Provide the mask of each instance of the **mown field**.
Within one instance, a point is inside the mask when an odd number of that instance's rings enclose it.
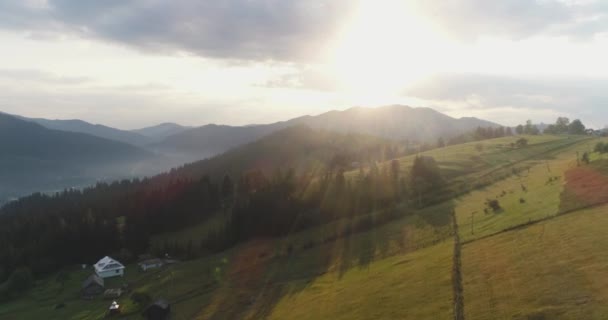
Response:
[[[608,205],[565,215],[524,228],[465,245],[463,251],[463,267],[466,319],[608,319],[608,232]]]
[[[561,216],[557,214],[602,203],[603,196],[587,197],[583,195],[602,189],[606,168],[603,156],[592,154],[592,165],[578,167],[577,152],[591,151],[597,139],[550,136],[530,136],[528,148],[512,148],[515,136],[437,149],[423,154],[435,157],[447,180],[449,189],[460,191],[461,196],[417,211],[404,204],[391,207],[391,220],[384,219],[385,212],[374,212],[352,218],[347,217],[279,239],[256,239],[222,253],[179,263],[157,271],[142,274],[129,264],[125,280],[136,291],[148,292],[154,298],[163,297],[171,301],[175,319],[446,319],[453,317],[452,286],[453,227],[450,213],[455,212],[464,246],[462,254],[466,319],[580,319],[605,317],[608,282],[597,279],[606,274],[607,236],[601,233],[608,225],[608,207],[593,208]],[[78,296],[81,281],[91,272],[73,269],[63,290],[53,277],[38,282],[36,287],[23,298],[0,306],[0,319],[101,319],[110,301],[101,300],[83,301]],[[155,237],[154,242],[199,240],[224,221],[218,218],[182,231]],[[140,308],[126,296],[118,300],[126,307],[124,319],[140,319]],[[484,212],[486,199],[499,199],[501,212]],[[415,157],[400,158],[401,169],[405,174]],[[526,228],[503,232],[508,229],[540,220]],[[66,303],[66,308],[55,310],[57,303]]]
[[[480,188],[456,200],[456,213],[459,226],[461,239],[465,242],[499,232],[512,227],[556,215],[561,211],[564,204],[571,201],[562,202],[561,198],[565,183],[568,179],[567,173],[578,168],[577,153],[581,155],[587,151],[592,151],[596,140],[580,140],[574,144],[567,144],[562,148],[539,154],[531,159],[518,162],[519,167],[525,168],[505,179],[486,187]],[[495,211],[489,208],[485,203],[489,200],[498,200],[501,210]],[[582,207],[576,204],[576,208]]]

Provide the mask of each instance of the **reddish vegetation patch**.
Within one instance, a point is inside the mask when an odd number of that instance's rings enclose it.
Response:
[[[265,275],[273,250],[273,240],[259,239],[248,242],[240,246],[230,260],[225,273],[225,280],[215,294],[211,303],[212,306],[210,310],[202,310],[197,319],[242,319],[251,318],[248,313],[255,313],[259,303],[264,301],[260,295],[260,291],[265,285]]]
[[[561,207],[562,211],[573,209],[584,206],[606,203],[608,202],[608,177],[598,170],[592,167],[577,167],[566,172],[566,183],[564,191],[561,198]]]
[[[266,268],[268,258],[270,258],[273,248],[273,244],[272,240],[258,239],[249,242],[242,246],[237,253],[233,256],[228,273],[229,279],[236,279],[236,282],[242,285],[246,286],[250,284],[255,284],[260,281],[263,277],[264,272]]]

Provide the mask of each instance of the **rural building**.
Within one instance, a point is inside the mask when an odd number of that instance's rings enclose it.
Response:
[[[125,267],[119,262],[107,256],[100,260],[94,265],[95,271],[98,276],[102,278],[106,278],[118,276],[123,276]]]
[[[159,299],[153,304],[146,308],[142,314],[145,319],[152,320],[166,320],[170,318],[171,307],[167,300],[163,299]]]
[[[95,274],[91,274],[82,284],[81,293],[83,297],[89,299],[100,294],[104,292],[104,279]]]
[[[162,267],[164,264],[163,260],[156,258],[158,259],[149,259],[138,263],[139,266],[142,271],[146,271],[150,269],[153,269]]]

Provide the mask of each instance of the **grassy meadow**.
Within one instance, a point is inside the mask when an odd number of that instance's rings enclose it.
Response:
[[[418,210],[402,203],[391,207],[391,220],[379,219],[385,212],[372,212],[354,217],[343,217],[326,224],[278,238],[255,239],[218,254],[210,255],[144,273],[138,271],[136,265],[128,265],[125,278],[110,281],[109,287],[128,282],[134,291],[145,292],[154,298],[165,297],[172,303],[173,319],[446,319],[453,318],[452,284],[453,232],[451,212],[455,212],[463,247],[462,256],[466,319],[603,319],[608,317],[608,282],[601,279],[608,273],[608,232],[608,207],[597,207],[573,212],[608,200],[600,196],[589,198],[584,194],[602,194],[608,172],[607,155],[591,154],[591,165],[578,167],[576,156],[592,150],[597,139],[562,136],[529,136],[529,147],[519,148],[510,146],[519,138],[509,137],[442,148],[422,153],[435,157],[451,189],[458,197]],[[52,277],[38,281],[36,287],[20,299],[0,305],[0,319],[102,319],[111,301],[98,298],[89,302],[79,299],[80,284],[92,271],[72,268],[64,288]],[[195,247],[211,231],[224,224],[224,219],[219,215],[215,218],[180,231],[155,237],[152,244],[193,241]],[[134,304],[127,295],[117,301],[125,307],[122,319],[140,319],[141,306]],[[485,212],[487,199],[498,199],[502,210]],[[416,156],[399,158],[402,172],[406,173]],[[65,303],[65,308],[54,310],[58,303]],[[541,221],[523,228],[515,228],[535,221]],[[354,171],[346,174],[352,178],[359,173]],[[602,177],[589,182],[586,177]],[[367,223],[369,228],[356,228]],[[380,170],[391,163],[382,163]]]
[[[461,239],[465,242],[497,233],[509,228],[553,216],[559,213],[562,205],[562,194],[567,178],[566,173],[577,168],[577,151],[580,154],[593,149],[594,140],[580,140],[573,144],[567,144],[561,149],[556,149],[519,163],[525,168],[505,179],[486,187],[480,188],[456,200],[456,215],[460,230]],[[486,204],[487,200],[499,200],[501,209],[497,211],[490,209]]]
[[[465,245],[463,249],[463,267],[466,319],[608,319],[608,263],[608,205],[557,217],[525,228],[504,233]]]

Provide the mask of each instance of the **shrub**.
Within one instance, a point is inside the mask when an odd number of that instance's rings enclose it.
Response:
[[[148,293],[144,292],[139,292],[137,291],[132,293],[130,299],[135,303],[142,306],[149,304],[152,300],[152,298]]]
[[[520,139],[516,141],[516,146],[520,148],[525,147],[528,145],[528,140],[524,138],[520,138]]]
[[[34,284],[34,280],[31,271],[27,268],[19,268],[12,273],[7,282],[7,290],[9,294],[19,294],[24,292],[31,288]]]
[[[494,199],[490,200],[487,200],[487,206],[495,212],[495,213],[501,211],[502,209],[498,200]]]
[[[582,160],[585,164],[589,164],[590,162],[590,160],[588,152],[585,152],[582,157]]]

